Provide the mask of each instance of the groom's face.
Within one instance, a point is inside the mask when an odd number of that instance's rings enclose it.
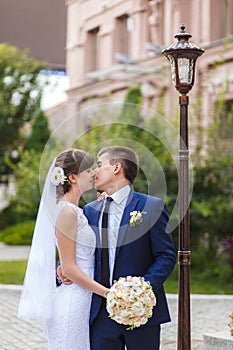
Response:
[[[97,160],[97,166],[95,170],[95,175],[94,179],[95,187],[97,190],[101,190],[108,191],[108,188],[112,187],[112,185],[114,178],[114,174],[115,164],[111,165],[109,161],[110,161],[109,156],[107,153],[103,153]]]

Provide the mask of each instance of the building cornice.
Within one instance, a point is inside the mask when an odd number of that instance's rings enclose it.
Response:
[[[68,6],[78,1],[76,0],[63,0],[65,1],[65,5]]]
[[[91,97],[104,97],[112,93],[113,92],[119,91],[127,89],[130,85],[130,82],[122,81],[124,82],[115,81],[111,81],[111,88],[109,91],[109,80],[104,80],[106,81],[89,81],[89,84],[86,83],[75,86],[72,88],[66,91],[69,96],[70,101],[71,100],[73,99],[77,100],[82,101]],[[91,94],[90,92],[89,85],[91,85]]]

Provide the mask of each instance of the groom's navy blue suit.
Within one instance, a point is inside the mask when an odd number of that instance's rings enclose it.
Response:
[[[170,317],[165,293],[162,285],[171,273],[175,265],[176,257],[172,237],[168,230],[168,216],[166,207],[161,199],[143,194],[135,192],[132,189],[129,194],[128,200],[121,220],[115,257],[115,263],[113,273],[113,280],[129,275],[134,276],[143,276],[146,281],[150,281],[156,296],[157,302],[153,311],[153,315],[146,324],[135,330],[124,333],[126,326],[120,325],[109,318],[103,304],[103,298],[95,294],[93,296],[90,318],[91,332],[97,329],[101,332],[101,338],[105,332],[106,340],[100,345],[98,337],[92,338],[92,350],[100,349],[104,350],[113,349],[122,349],[119,344],[114,347],[114,342],[111,338],[115,335],[119,338],[119,331],[127,344],[127,349],[140,349],[140,346],[145,349],[158,349],[151,345],[155,328],[161,324],[170,321]],[[95,280],[101,282],[101,254],[100,243],[99,220],[102,209],[103,202],[94,201],[84,207],[84,212],[91,226],[96,234],[97,242],[95,268]],[[147,212],[143,216],[143,222],[133,227],[129,226],[130,212],[135,210]],[[109,336],[109,343],[107,339]]]

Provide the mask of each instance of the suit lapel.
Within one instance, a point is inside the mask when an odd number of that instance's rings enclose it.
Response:
[[[118,237],[116,250],[115,259],[116,260],[119,253],[119,251],[123,242],[129,226],[128,224],[130,219],[130,212],[134,211],[136,206],[138,202],[137,194],[132,190],[130,191],[128,199],[127,204],[124,210],[120,226]]]
[[[94,209],[96,213],[96,215],[93,215],[95,216],[91,218],[91,223],[93,227],[97,227],[98,229],[99,225],[99,218],[102,211],[103,203],[103,201],[99,201],[101,202],[97,202],[97,205],[96,203]]]
[[[95,210],[94,214],[91,219],[91,226],[95,233],[96,237],[96,250],[95,257],[97,262],[96,267],[98,266],[101,259],[101,245],[100,238],[99,223],[100,215],[102,211],[103,203],[105,201],[103,201],[95,203],[94,210]]]

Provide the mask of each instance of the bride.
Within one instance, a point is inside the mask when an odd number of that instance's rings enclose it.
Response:
[[[19,305],[18,316],[26,320],[31,319],[39,320],[46,326],[48,333],[48,350],[90,350],[89,335],[89,314],[93,292],[105,298],[108,289],[93,280],[94,270],[95,234],[88,225],[87,220],[78,204],[82,193],[92,188],[94,171],[92,170],[93,158],[86,152],[76,149],[69,149],[57,155],[50,168],[45,183],[38,213],[23,288]],[[62,274],[73,283],[67,285],[63,284],[56,290],[56,245],[62,267]]]

